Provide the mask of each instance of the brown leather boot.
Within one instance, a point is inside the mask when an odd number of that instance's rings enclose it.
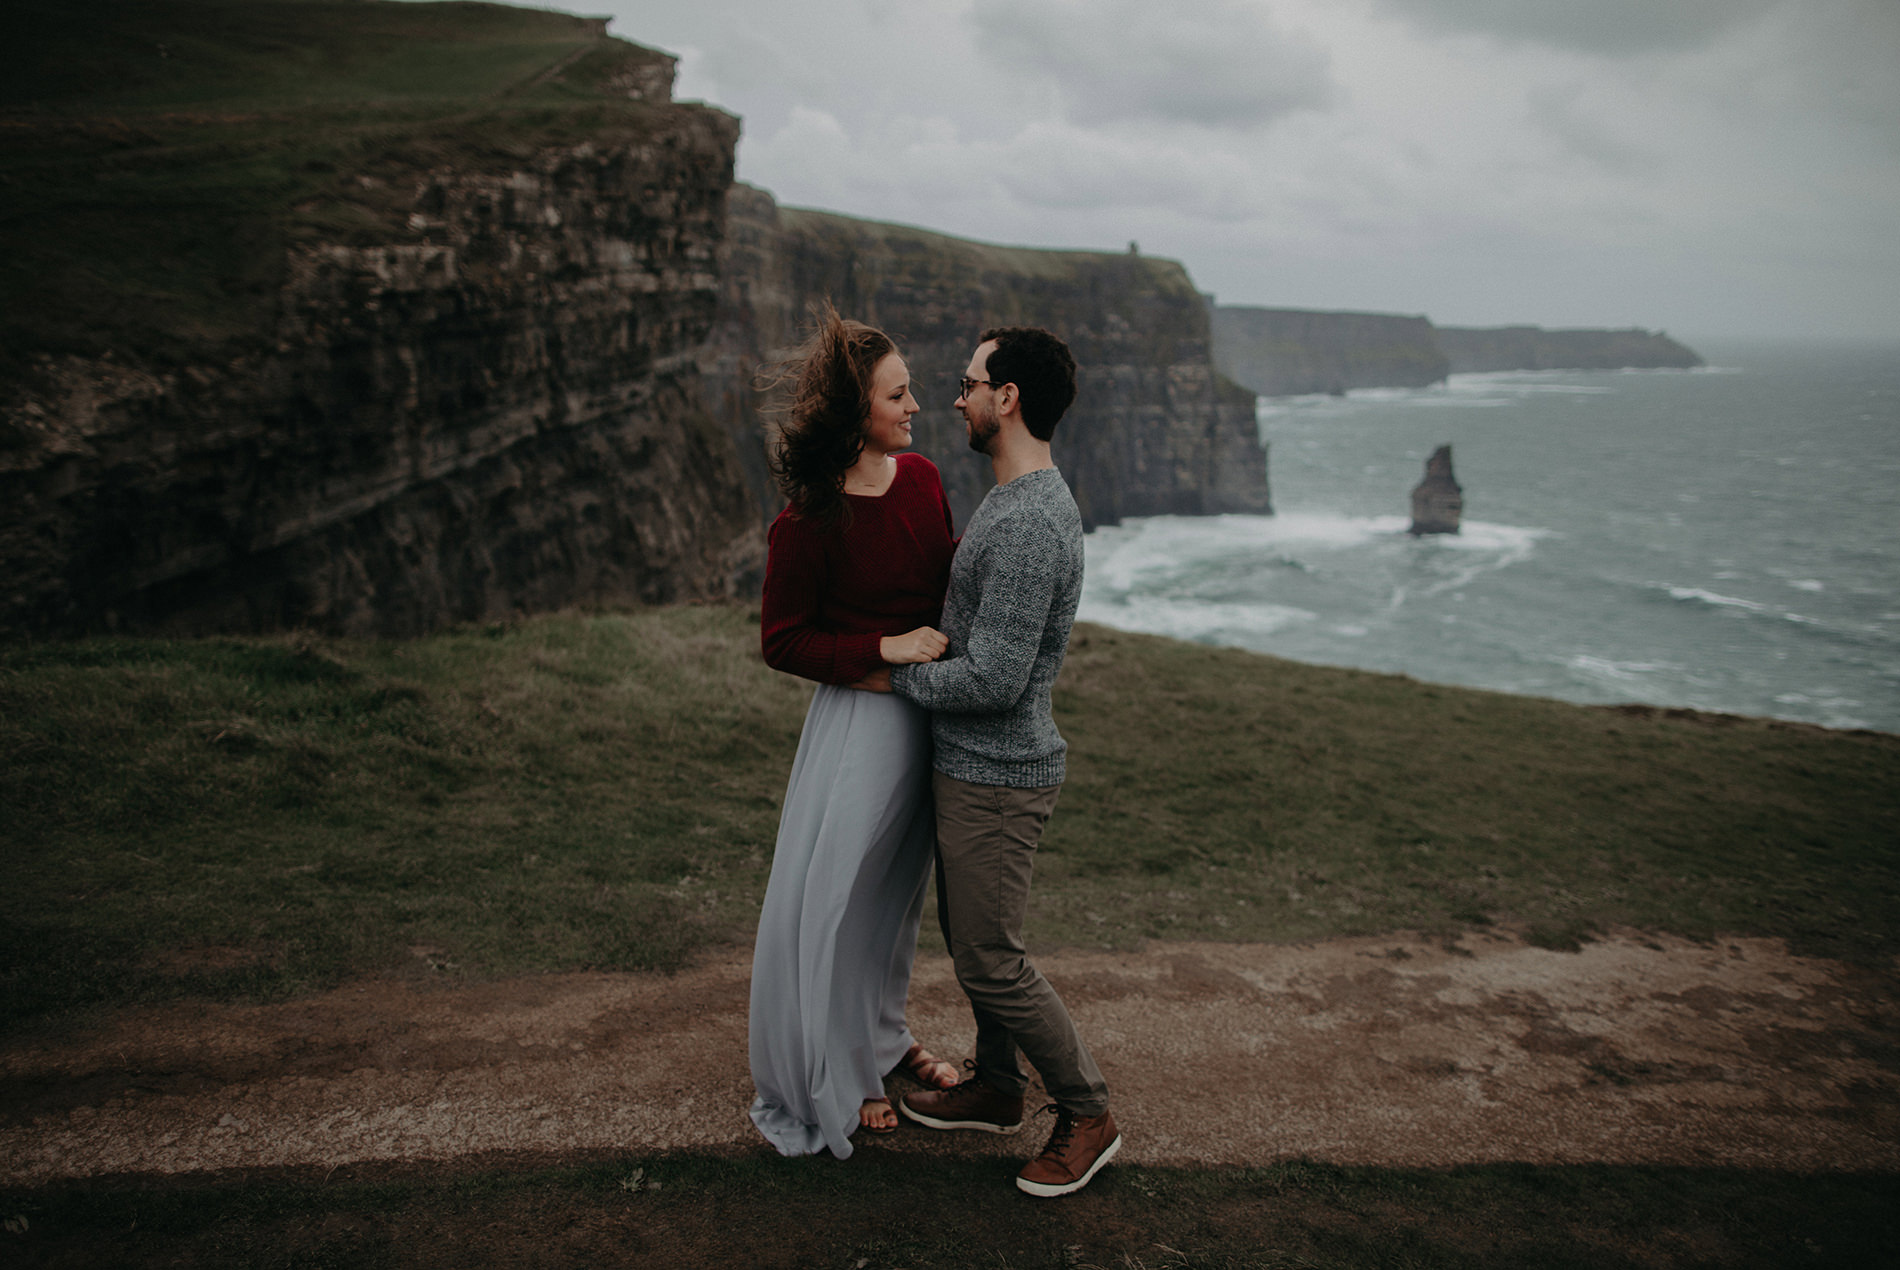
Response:
[[[1096,1173],[1119,1151],[1122,1140],[1112,1115],[1106,1111],[1094,1117],[1078,1117],[1052,1103],[1043,1110],[1056,1112],[1056,1125],[1042,1154],[1022,1169],[1017,1178],[1018,1189],[1039,1197],[1052,1197],[1071,1193],[1085,1187]]]
[[[1021,1129],[1025,1101],[1021,1095],[1012,1096],[997,1092],[973,1074],[951,1088],[908,1093],[900,1100],[902,1115],[916,1122],[938,1129],[970,1129],[1006,1134]]]

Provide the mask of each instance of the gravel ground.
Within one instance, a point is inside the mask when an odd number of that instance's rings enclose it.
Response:
[[[1340,1164],[1436,1166],[1481,1162],[1671,1164],[1807,1170],[1900,1169],[1900,976],[1790,955],[1777,941],[1740,939],[1708,945],[1623,932],[1569,953],[1539,949],[1502,932],[1470,935],[1453,944],[1403,936],[1291,945],[1152,943],[1137,953],[1062,951],[1036,960],[1063,993],[1109,1080],[1128,1162],[1200,1165],[1251,1164],[1299,1156]],[[730,952],[681,975],[569,974],[464,986],[416,975],[358,982],[317,997],[263,1006],[196,1003],[118,1014],[76,1032],[16,1038],[0,1050],[0,1183],[19,1185],[97,1175],[447,1159],[481,1153],[763,1147],[743,1113],[751,1094],[744,1050],[749,953]],[[967,1055],[974,1031],[947,958],[921,956],[910,1005],[913,1031],[946,1057]],[[1012,1138],[961,1133],[957,1144],[909,1123],[889,1138],[859,1139],[868,1152],[976,1151],[1016,1159],[1040,1147],[1039,1124]]]

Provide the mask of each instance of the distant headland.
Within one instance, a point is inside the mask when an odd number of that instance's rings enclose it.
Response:
[[[1498,371],[1693,368],[1704,364],[1701,356],[1664,333],[1632,328],[1547,330],[1533,325],[1486,328],[1439,327],[1423,316],[1210,305],[1216,365],[1227,377],[1263,396],[1338,394],[1360,388],[1423,387],[1443,381],[1449,374]]]

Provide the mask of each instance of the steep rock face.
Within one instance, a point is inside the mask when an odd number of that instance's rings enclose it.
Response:
[[[1412,521],[1408,531],[1413,535],[1459,533],[1463,508],[1462,491],[1454,476],[1452,464],[1452,447],[1447,444],[1437,448],[1427,461],[1423,478],[1411,493]]]
[[[733,594],[756,584],[763,552],[756,508],[731,440],[701,400],[696,354],[712,327],[718,302],[717,258],[738,124],[718,111],[664,104],[672,65],[659,55],[627,95],[657,100],[637,130],[447,170],[417,169],[375,202],[385,241],[301,244],[288,259],[270,343],[217,362],[145,370],[102,358],[41,356],[5,402],[0,468],[0,632],[61,632],[116,626],[192,631],[304,626],[386,636],[597,599],[673,600]]]
[[[1662,333],[1633,328],[1618,330],[1592,329],[1546,330],[1535,325],[1495,328],[1437,327],[1438,346],[1444,351],[1453,373],[1541,370],[1692,368],[1704,364],[1700,355]]]
[[[1232,306],[1212,306],[1213,357],[1224,375],[1262,395],[1342,394],[1352,389],[1371,387],[1422,387],[1444,380],[1450,368],[1435,339],[1432,325],[1427,318],[1356,312],[1324,312]]]
[[[914,424],[918,450],[938,462],[960,526],[992,484],[988,460],[968,450],[962,419],[953,409],[958,379],[983,328],[1015,324],[1046,326],[1068,340],[1081,369],[1078,398],[1055,434],[1054,453],[1090,526],[1139,515],[1270,511],[1265,454],[1257,439],[1253,394],[1228,382],[1214,369],[1205,304],[1178,263],[1139,256],[997,247],[907,227],[777,206],[767,193],[734,186],[723,255],[724,297],[717,335],[702,358],[711,399],[737,445],[755,447],[748,464],[751,487],[769,509],[780,505],[765,476],[757,370],[797,344],[811,304],[828,298],[844,314],[886,329],[906,356],[922,410]]]

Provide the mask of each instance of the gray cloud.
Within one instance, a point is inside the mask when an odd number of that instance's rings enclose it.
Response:
[[[1653,52],[1679,52],[1704,46],[1735,27],[1780,5],[1784,0],[1383,0],[1384,5],[1429,31],[1474,34],[1610,56],[1625,56]]]
[[[1527,100],[1529,120],[1573,155],[1609,171],[1631,174],[1655,172],[1662,164],[1655,153],[1621,139],[1589,115],[1580,104],[1581,92],[1577,87],[1543,86],[1530,91]]]
[[[1137,238],[1145,252],[1183,259],[1197,282],[1230,302],[1429,313],[1448,324],[1663,325],[1684,334],[1900,335],[1900,3],[1895,0],[1567,0],[1574,12],[1543,0],[1184,0],[1176,11],[1150,0],[959,0],[955,5],[896,0],[721,0],[605,0],[621,35],[685,53],[681,88],[745,116],[738,172],[792,205],[814,205],[1002,243],[1116,249]]]
[[[1062,94],[1069,119],[1079,122],[1145,119],[1213,126],[1248,127],[1329,102],[1334,92],[1325,51],[1308,39],[1279,30],[1263,7],[1240,0],[1184,0],[1166,7],[1147,0],[977,0],[970,12],[979,51],[1002,60],[1019,72],[1048,82]]]

